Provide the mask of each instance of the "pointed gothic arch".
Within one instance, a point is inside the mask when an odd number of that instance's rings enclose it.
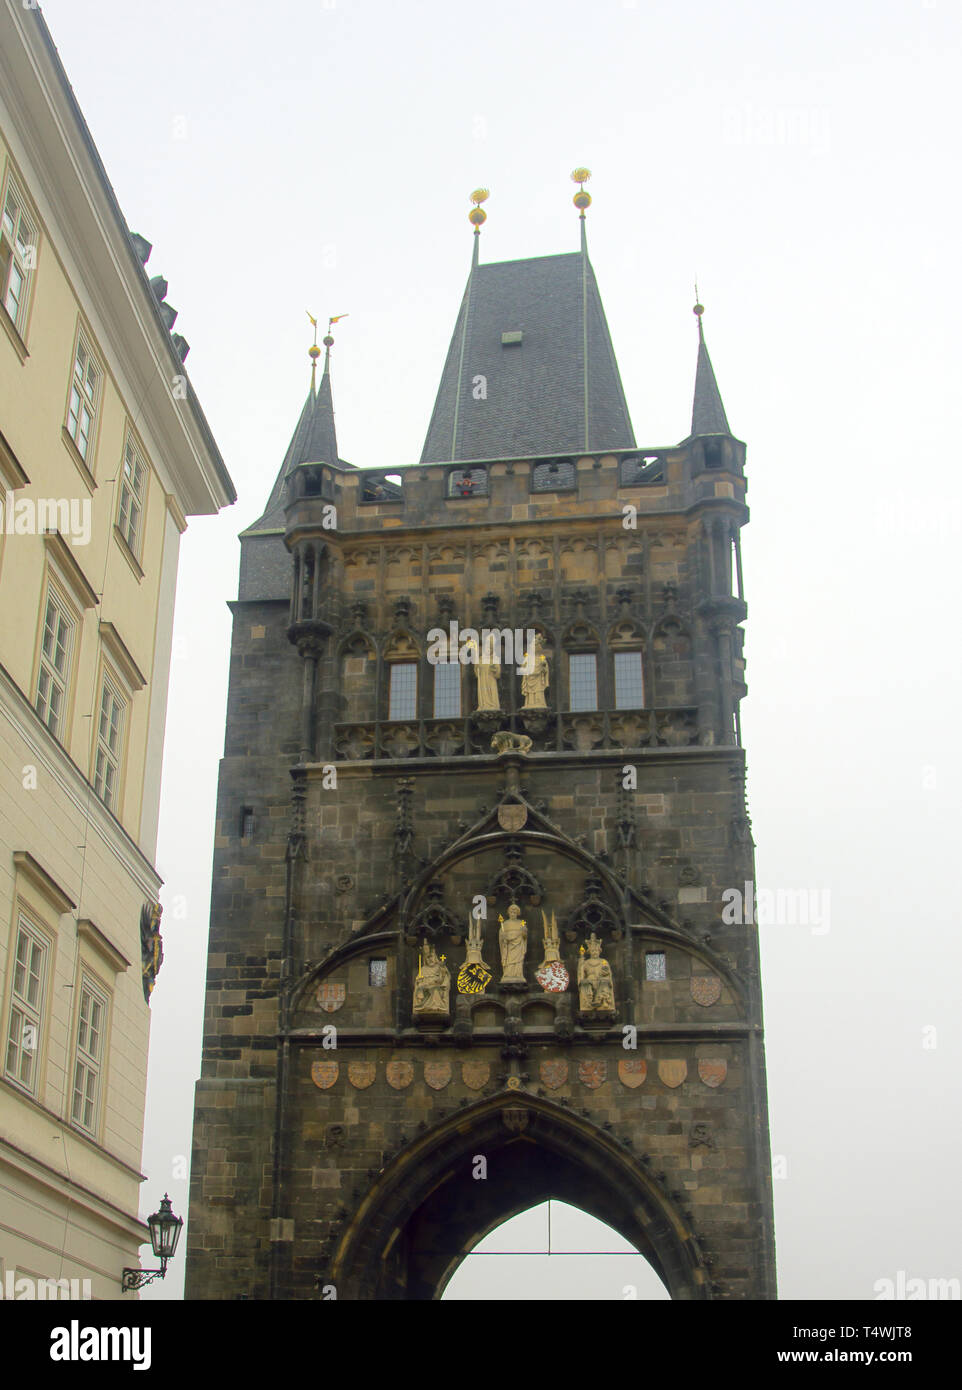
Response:
[[[458,1265],[478,1241],[504,1221],[548,1197],[569,1202],[610,1225],[649,1260],[674,1300],[708,1300],[713,1296],[709,1271],[687,1217],[647,1162],[609,1132],[582,1115],[528,1092],[504,1090],[467,1107],[458,1107],[388,1160],[353,1211],[347,1213],[332,1242],[328,1278],[338,1290],[338,1298],[438,1300]],[[487,1177],[476,1176],[478,1157],[487,1163]]]

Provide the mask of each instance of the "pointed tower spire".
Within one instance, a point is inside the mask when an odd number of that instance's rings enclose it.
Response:
[[[691,437],[716,434],[732,434],[729,426],[705,340],[703,331],[702,318],[704,307],[697,299],[697,288],[696,284],[696,302],[693,311],[697,318],[699,339],[691,430]]]
[[[316,369],[321,350],[316,341],[317,321],[308,313],[315,330],[315,342],[308,351],[311,359],[311,380],[308,394],[262,515],[243,534],[273,530],[284,530],[285,481],[295,469],[306,463],[327,463],[349,468],[354,466],[339,459],[336,435],[330,372],[330,350],[335,342],[329,331],[324,338],[324,360],[320,384],[316,378]],[[338,315],[329,320],[329,328],[346,315]]]

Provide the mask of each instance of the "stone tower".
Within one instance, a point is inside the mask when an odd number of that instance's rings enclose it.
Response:
[[[550,1197],[575,1204],[619,1230],[650,1261],[675,1299],[767,1299],[775,1296],[768,1125],[756,927],[724,909],[723,893],[755,879],[737,708],[745,692],[739,530],[747,519],[744,446],[731,434],[699,322],[692,430],[678,446],[637,447],[582,226],[580,252],[488,265],[475,254],[419,465],[362,471],[339,459],[331,398],[330,340],[262,518],[242,535],[225,747],[220,773],[202,1075],[197,1084],[188,1251],[187,1298],[422,1299],[437,1298],[465,1252],[500,1221]]]

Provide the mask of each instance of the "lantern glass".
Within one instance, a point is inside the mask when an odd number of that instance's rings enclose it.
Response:
[[[173,1257],[177,1246],[183,1225],[183,1220],[173,1214],[169,1197],[166,1193],[158,1211],[150,1216],[147,1223],[150,1233],[151,1245],[155,1256],[165,1261]]]

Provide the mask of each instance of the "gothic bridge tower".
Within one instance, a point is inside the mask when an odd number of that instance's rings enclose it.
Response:
[[[692,430],[674,447],[637,447],[584,234],[579,252],[489,265],[474,257],[419,465],[362,471],[339,459],[331,398],[330,339],[263,517],[243,534],[217,817],[202,1074],[196,1088],[187,1298],[426,1299],[438,1297],[463,1255],[499,1222],[549,1197],[569,1201],[611,1225],[647,1257],[675,1299],[763,1299],[775,1297],[769,1147],[757,937],[753,923],[723,921],[723,893],[755,879],[737,709],[745,692],[739,535],[746,518],[743,444],[731,434],[699,322]],[[472,652],[464,630],[535,633],[534,657],[478,645],[473,663],[438,659]],[[434,629],[460,634],[445,653]]]

